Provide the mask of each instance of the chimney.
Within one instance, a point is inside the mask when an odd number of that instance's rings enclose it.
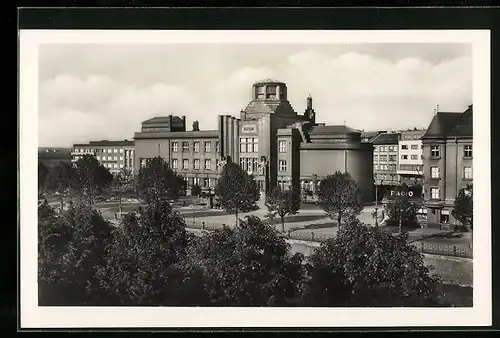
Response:
[[[308,110],[312,110],[312,98],[310,94],[309,95],[307,98],[307,108]]]
[[[185,132],[186,128],[186,116],[182,116],[183,126],[182,130],[183,129]]]
[[[439,111],[439,105],[438,103],[436,110],[438,113]]]
[[[193,131],[199,131],[199,123],[198,121],[194,121],[192,125]]]

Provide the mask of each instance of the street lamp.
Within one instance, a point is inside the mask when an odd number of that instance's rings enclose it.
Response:
[[[378,185],[376,176],[376,174],[374,178],[376,190],[375,193],[375,227],[378,227]],[[380,183],[382,184],[383,182],[383,178]]]

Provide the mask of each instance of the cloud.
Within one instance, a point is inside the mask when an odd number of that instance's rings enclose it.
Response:
[[[251,87],[254,82],[266,78],[273,78],[286,82],[288,87],[288,98],[297,112],[302,113],[305,108],[307,95],[311,93],[318,121],[330,124],[346,124],[356,128],[368,130],[426,127],[432,118],[434,108],[439,104],[440,110],[463,111],[472,100],[472,65],[470,55],[457,53],[456,57],[451,57],[446,46],[439,46],[444,51],[448,51],[447,57],[439,59],[437,51],[412,55],[407,49],[399,58],[384,56],[384,50],[378,46],[375,53],[370,53],[368,47],[329,51],[324,48],[294,46],[281,49],[275,46],[245,47],[232,48],[192,46],[179,48],[172,47],[133,49],[129,45],[100,50],[95,47],[88,49],[81,46],[71,49],[86,57],[86,61],[70,53],[45,53],[39,64],[50,63],[39,86],[40,146],[69,146],[73,143],[102,139],[131,139],[140,128],[140,122],[151,117],[171,114],[187,116],[188,126],[195,120],[199,120],[201,129],[216,129],[217,114],[230,114],[238,116],[251,99]],[[54,64],[54,60],[61,64],[59,68]]]

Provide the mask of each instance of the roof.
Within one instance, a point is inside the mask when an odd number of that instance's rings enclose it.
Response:
[[[89,143],[85,144],[74,144],[73,147],[80,147],[99,146],[132,146],[134,145],[134,141],[125,140],[121,141],[120,141],[100,140],[102,141],[90,141]]]
[[[308,132],[310,134],[342,134],[359,134],[362,132],[361,131],[350,128],[343,125],[333,125],[329,126],[312,126]]]
[[[186,138],[214,138],[219,136],[219,130],[202,130],[200,131],[183,131],[165,132],[153,133],[149,132],[141,133],[143,132],[135,133],[134,138],[137,139],[171,139],[175,138],[179,139]]]
[[[458,137],[472,137],[472,105],[464,113],[451,112],[440,112],[436,113],[422,138],[435,138]]]
[[[370,143],[375,144],[398,144],[399,140],[399,133],[381,133],[372,139],[371,139]]]
[[[263,79],[265,80],[258,81],[254,83],[254,87],[255,85],[266,84],[286,84],[283,82],[278,80],[270,79]]]
[[[153,123],[169,123],[170,121],[170,116],[162,116],[160,117],[154,117],[149,119],[142,122],[143,124],[146,123],[146,124]],[[178,120],[176,121],[181,121],[183,120],[179,117],[177,116],[173,116],[171,117],[173,121]]]
[[[361,132],[361,136],[362,138],[366,138],[370,139],[378,135],[379,133],[378,131],[374,131],[372,132]]]

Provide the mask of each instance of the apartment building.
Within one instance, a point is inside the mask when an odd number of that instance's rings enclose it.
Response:
[[[427,217],[429,224],[439,224],[440,226],[450,224],[458,224],[451,214],[455,199],[461,189],[466,188],[468,184],[473,184],[473,105],[471,105],[463,112],[440,112],[436,113],[422,138],[423,145],[424,165],[424,204],[427,210]]]
[[[369,142],[373,144],[373,161],[374,183],[378,186],[393,187],[399,184],[399,177],[397,172],[399,152],[399,142],[400,136],[399,132],[384,132],[376,136]]]
[[[134,141],[130,141],[126,140],[122,141],[115,141],[103,140],[101,141],[91,141],[87,144],[74,144],[71,153],[71,160],[73,163],[77,161],[85,154],[90,154],[96,157],[97,160],[103,164],[103,166],[109,169],[111,173],[117,173],[124,168],[133,172],[135,165],[134,161],[135,155]]]
[[[38,161],[44,165],[48,168],[52,168],[61,162],[71,163],[71,150],[64,148],[38,148]]]
[[[425,134],[426,130],[422,129],[423,130],[408,130],[400,132],[399,150],[397,174],[399,175],[400,184],[404,183],[409,187],[417,185],[421,186],[423,182],[423,166],[424,162],[423,157],[423,146],[421,138]]]

